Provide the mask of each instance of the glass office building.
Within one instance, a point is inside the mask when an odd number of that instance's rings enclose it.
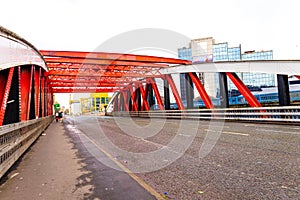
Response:
[[[254,73],[253,73],[237,73],[237,75],[238,75],[245,85],[249,86],[249,88],[255,88],[259,87],[260,88],[273,87],[277,84],[275,82],[276,78],[275,74]],[[273,58],[273,51],[261,51],[259,52],[252,51],[248,52],[243,53],[245,54],[241,54],[242,61],[261,60],[272,60]],[[229,85],[228,89],[230,90],[232,89],[236,89],[235,85],[230,81],[228,81]]]
[[[262,51],[258,52],[252,51],[248,51],[242,54],[241,51],[241,46],[237,47],[233,47],[229,48],[227,43],[221,43],[217,44],[213,44],[213,61],[215,62],[230,61],[236,61],[245,60],[243,61],[252,60],[272,60],[273,58],[273,51]],[[237,74],[243,82],[246,85],[250,87],[248,88],[266,87],[270,87],[275,86],[275,75],[273,74],[251,73],[237,73]],[[228,83],[228,89],[231,90],[237,90],[236,86],[229,80]],[[231,92],[228,94],[232,94]]]
[[[190,60],[191,62],[192,58],[192,52],[191,48],[190,48],[182,47],[184,48],[179,48],[178,51],[178,58],[181,59],[186,60]]]
[[[272,60],[273,58],[273,51],[262,51],[258,52],[252,51],[248,51],[241,55],[242,56],[242,60]]]
[[[217,44],[214,44],[213,47],[213,62],[228,61],[228,43],[221,43]]]
[[[199,47],[198,43],[201,44],[201,53],[205,50],[208,52],[206,56],[201,54],[202,57],[207,56],[212,56],[212,62],[242,61],[261,60],[273,60],[273,51],[247,51],[242,53],[241,49],[241,45],[234,47],[229,47],[227,42],[214,44],[215,43],[213,38],[204,38],[202,39],[192,40],[189,48],[182,48],[178,49],[178,56],[180,59],[184,59],[193,61],[200,56],[198,55],[193,55],[200,52],[196,47]],[[253,91],[259,88],[263,88],[272,87],[276,86],[276,78],[275,74],[249,73],[237,73],[237,74],[243,82],[246,85]],[[218,73],[201,73],[204,86],[207,91],[208,95],[212,98],[219,98],[219,78]],[[181,91],[182,99],[185,100],[186,93],[185,84],[185,77],[181,73],[180,78]],[[237,90],[236,86],[228,78],[228,83],[229,97],[233,94],[234,96]],[[202,44],[206,41],[206,46]]]
[[[192,50],[189,46],[189,48],[183,47],[184,48],[179,48],[178,51],[178,58],[186,60],[188,60],[192,61]],[[180,91],[181,97],[183,102],[186,102],[186,83],[185,74],[181,74],[179,75],[180,77]]]

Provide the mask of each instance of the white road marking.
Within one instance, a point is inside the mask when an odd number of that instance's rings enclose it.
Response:
[[[225,131],[223,132],[222,133],[234,135],[248,136],[250,135],[245,133],[231,132],[227,132]]]
[[[244,133],[234,132],[222,131],[222,133],[226,134],[237,135],[245,136],[249,136],[249,134]],[[220,131],[211,130],[207,129],[203,129],[206,131],[220,132]]]
[[[261,129],[257,128],[256,131],[258,131],[269,132],[270,134],[275,133],[291,134],[295,134],[299,135],[300,133],[299,132],[295,132],[283,131],[271,130],[265,129]]]

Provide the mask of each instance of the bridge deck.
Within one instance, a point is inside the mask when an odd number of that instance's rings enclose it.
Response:
[[[300,126],[226,122],[224,124],[217,122],[189,120],[171,120],[135,118],[132,122],[130,118],[113,118],[85,116],[68,119],[76,125],[69,124],[53,123],[45,133],[15,167],[8,175],[8,180],[2,182],[0,189],[0,199],[81,199],[85,198],[98,199],[153,199],[167,191],[167,199],[298,199],[300,194],[300,179],[299,175],[300,157],[299,149],[300,133]],[[160,165],[155,161],[162,159],[163,163],[172,160],[172,153],[178,154],[183,145],[187,144],[188,139],[193,137],[192,132],[196,132],[185,153],[176,160],[163,168],[150,171]],[[150,161],[146,159],[140,162],[137,155],[130,156],[130,152],[145,153],[143,158],[152,158],[146,153],[155,151],[160,149],[166,149],[165,153]],[[108,139],[124,151],[115,150],[107,145]],[[174,137],[181,137],[178,144],[169,145]],[[205,152],[210,147],[203,148],[203,143],[213,144],[213,150]],[[138,170],[142,173],[128,174],[128,168]],[[161,131],[154,135],[146,135],[152,133],[163,124]],[[204,142],[207,131],[209,131],[210,137]],[[143,164],[149,167],[147,172],[142,168]],[[190,128],[178,131],[181,126]],[[215,133],[219,130],[223,133],[219,136]],[[147,127],[151,127],[152,132],[147,132]],[[202,151],[199,158],[199,151],[201,147]],[[135,124],[141,129],[136,129]],[[216,138],[216,144],[212,143]]]
[[[131,178],[127,173],[115,170],[104,165],[93,157],[85,148],[82,144],[81,140],[73,133],[65,130],[63,124],[53,122],[45,132],[29,150],[1,181],[0,192],[0,200],[23,199],[102,199],[155,199],[152,195]],[[100,153],[99,156],[106,160],[106,156]]]

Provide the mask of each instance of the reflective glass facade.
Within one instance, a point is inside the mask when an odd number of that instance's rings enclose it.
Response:
[[[227,42],[214,44],[214,40],[212,39],[210,40],[213,41],[211,50],[212,54],[212,60],[214,62],[239,61],[256,60],[273,60],[273,51],[259,51],[261,52],[250,51],[242,53],[241,49],[241,45],[234,47],[229,47]],[[262,89],[260,88],[265,88],[272,87],[276,86],[276,78],[275,74],[249,73],[236,73],[247,87],[252,91],[257,91]],[[214,98],[218,98],[220,93],[219,84],[219,73],[201,73],[203,78],[203,84],[206,90],[210,97]],[[178,51],[178,56],[180,59],[184,59],[193,61],[198,59],[202,62],[206,62],[198,58],[199,56],[193,54],[193,52],[198,52],[197,49],[187,48],[179,48]],[[234,84],[228,78],[228,83],[229,97],[234,96],[238,96],[239,92]],[[186,92],[184,75],[180,75],[181,94],[184,101]],[[207,53],[206,55],[201,55],[201,58],[205,56],[207,57],[211,55]],[[194,40],[192,40],[190,45],[193,47],[194,42]],[[203,41],[196,44],[201,44],[204,42]],[[194,97],[197,97],[196,92]],[[202,44],[202,50],[204,49]]]
[[[237,74],[241,79],[245,85],[249,86],[250,89],[252,87],[250,86],[263,87],[271,87],[275,86],[275,78],[276,78],[275,74],[252,73],[251,73],[237,73]],[[273,58],[273,51],[265,51],[257,52],[253,51],[251,52],[242,54],[241,56],[243,61],[252,60],[272,60]],[[229,90],[236,89],[235,85],[230,81],[227,82],[229,82],[229,86],[228,88]]]
[[[190,60],[191,62],[192,58],[192,52],[191,48],[182,47],[184,48],[179,48],[178,51],[178,58],[185,60]]]
[[[226,43],[222,43],[218,44],[214,44],[213,47],[213,62],[224,61],[228,61],[228,44]]]
[[[214,44],[213,47],[213,60],[214,62],[225,61],[234,61],[241,60],[241,47],[233,47],[229,48],[228,45],[228,43],[220,43],[218,44]]]
[[[242,60],[272,60],[273,58],[273,51],[263,51],[259,52],[255,52],[247,53],[242,54]]]
[[[236,47],[228,48],[228,61],[234,61],[241,60],[241,47],[239,46],[240,47]]]
[[[181,59],[188,60],[192,61],[192,52],[191,48],[188,48],[184,47],[179,49],[178,50],[178,58]],[[185,87],[186,83],[185,74],[180,74],[180,87],[181,97],[183,101],[186,101],[186,85]]]

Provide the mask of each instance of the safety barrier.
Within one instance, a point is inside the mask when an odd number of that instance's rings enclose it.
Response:
[[[112,115],[115,116],[120,116],[143,117],[157,118],[180,119],[202,119],[209,120],[213,119],[218,120],[231,120],[250,121],[273,122],[300,122],[300,106],[290,106],[288,107],[271,107],[249,108],[240,108],[218,109],[202,109],[180,110],[161,110],[130,112],[113,112]]]
[[[43,118],[17,123],[7,125],[3,126],[0,126],[0,179],[7,171],[18,159],[31,145],[47,127],[53,120],[53,116],[49,116]]]

